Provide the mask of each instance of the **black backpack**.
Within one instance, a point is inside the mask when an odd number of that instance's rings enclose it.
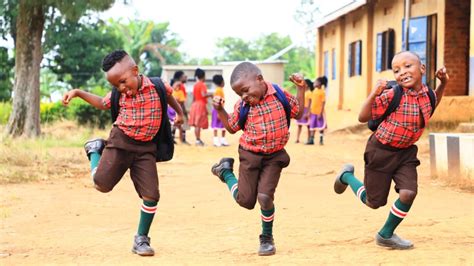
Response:
[[[403,88],[394,81],[389,81],[387,86],[390,90],[391,87],[394,91],[394,96],[389,104],[389,105],[386,110],[382,116],[375,120],[370,119],[368,122],[368,128],[372,131],[376,131],[379,125],[393,112],[397,109],[400,104],[401,99],[403,92]],[[436,107],[436,98],[434,93],[433,90],[428,87],[428,95],[430,99],[430,103],[432,108],[430,116],[433,114]]]
[[[291,115],[291,107],[285,94],[281,88],[276,84],[272,84],[274,88],[276,91],[276,95],[277,99],[281,102],[284,108],[287,120],[288,129],[290,127]],[[244,131],[245,123],[246,123],[250,107],[247,103],[245,106],[243,101],[242,100],[240,110],[238,123],[240,128]]]
[[[157,144],[157,150],[155,156],[157,162],[162,162],[171,160],[173,158],[174,150],[174,144],[172,135],[171,130],[171,125],[167,113],[167,106],[166,89],[163,83],[160,78],[156,77],[149,78],[154,86],[159,96],[162,109],[162,115],[161,124],[157,133],[154,137],[152,141]],[[114,87],[112,90],[111,99],[111,113],[112,121],[115,122],[119,112],[120,107],[119,104],[120,94],[118,90]]]

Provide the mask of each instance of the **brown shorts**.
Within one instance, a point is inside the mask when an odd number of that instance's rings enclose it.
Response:
[[[160,196],[159,193],[159,185],[157,172],[155,155],[156,149],[156,144],[152,142],[143,142],[135,140],[127,136],[118,127],[114,127],[111,131],[94,177],[94,183],[104,190],[109,191],[113,189],[115,185],[119,182],[127,170],[130,169],[130,175],[135,187],[135,189],[140,197],[147,197],[158,201]]]
[[[237,200],[240,206],[250,209],[255,207],[258,192],[267,195],[274,199],[274,194],[279,181],[282,169],[288,166],[290,162],[290,157],[284,149],[271,154],[262,154],[250,152],[239,147],[239,157],[240,161],[238,185],[238,191],[239,189]]]
[[[414,145],[404,149],[395,148],[381,143],[372,135],[368,141],[364,155],[365,169],[364,184],[367,195],[367,200],[371,206],[378,207],[383,206],[387,203],[387,199],[391,184],[393,178],[397,194],[400,189],[404,189],[417,192],[417,172],[416,167],[421,163],[417,158],[418,147]]]

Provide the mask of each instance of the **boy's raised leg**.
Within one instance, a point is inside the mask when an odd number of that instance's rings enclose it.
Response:
[[[234,159],[232,158],[222,158],[219,163],[213,165],[211,169],[211,172],[218,177],[222,182],[227,184],[229,190],[234,199],[237,199],[238,191],[238,183],[237,179],[233,173],[233,169]]]
[[[348,185],[350,186],[356,196],[365,204],[366,202],[366,193],[365,188],[362,182],[357,179],[354,175],[354,166],[351,164],[345,164],[338,175],[336,177],[334,185],[334,189],[337,194],[342,194],[346,189]]]
[[[99,139],[93,139],[86,142],[84,146],[85,151],[90,161],[91,172],[91,176],[94,177],[94,175],[97,169],[103,150],[105,147],[105,140],[103,139],[97,138]]]

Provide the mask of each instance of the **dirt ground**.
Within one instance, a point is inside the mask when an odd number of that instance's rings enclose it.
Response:
[[[414,242],[416,248],[406,251],[387,250],[374,245],[374,236],[384,222],[397,193],[391,192],[388,205],[377,210],[369,209],[358,202],[350,190],[341,195],[335,194],[332,189],[335,174],[344,162],[354,162],[358,177],[363,175],[363,151],[368,132],[361,134],[340,133],[326,134],[326,146],[294,144],[296,126],[292,126],[292,137],[287,149],[291,157],[291,164],[284,171],[276,193],[274,232],[277,254],[270,257],[257,257],[258,238],[261,228],[259,208],[249,211],[236,205],[225,185],[210,173],[210,166],[224,156],[237,156],[238,135],[229,137],[232,146],[218,148],[210,146],[200,147],[177,145],[174,161],[159,164],[161,200],[150,233],[156,255],[152,257],[140,257],[130,252],[139,217],[140,202],[127,174],[111,193],[103,194],[93,190],[88,170],[88,163],[80,148],[67,148],[55,151],[53,155],[76,154],[83,167],[76,176],[24,184],[2,184],[0,195],[0,265],[76,264],[139,265],[144,264],[167,265],[219,265],[240,264],[273,265],[368,264],[407,264],[428,265],[439,264],[474,265],[474,223],[473,194],[447,185],[442,181],[429,178],[429,154],[427,137],[420,140],[419,194],[407,217],[397,230],[398,234]],[[211,144],[211,132],[206,130],[204,139]],[[189,139],[194,139],[188,130]]]

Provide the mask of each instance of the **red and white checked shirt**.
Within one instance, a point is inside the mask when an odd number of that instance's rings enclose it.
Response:
[[[375,137],[382,143],[398,148],[406,148],[414,144],[421,136],[429,120],[432,109],[428,92],[428,87],[423,85],[420,91],[404,88],[399,107],[384,120],[375,132]],[[394,89],[386,90],[376,97],[372,107],[372,119],[376,119],[383,115],[383,114],[388,107],[394,96]]]
[[[283,149],[289,139],[289,134],[286,114],[283,105],[276,96],[276,91],[270,82],[266,82],[267,87],[267,91],[262,100],[256,105],[250,107],[244,130],[239,142],[240,146],[244,149],[249,151],[268,154],[276,152]],[[242,99],[239,99],[234,107],[234,111],[229,117],[228,121],[231,128],[236,132],[241,129],[238,123],[241,103]],[[296,97],[284,91],[291,108],[291,118],[295,118],[298,114],[299,108],[299,104]]]
[[[121,94],[119,101],[120,110],[117,118],[114,124],[118,126],[127,136],[139,141],[151,141],[158,131],[161,124],[162,114],[162,109],[159,95],[156,91],[155,87],[149,78],[142,75],[142,85],[134,96],[128,96],[125,94]],[[105,105],[109,110],[111,106],[111,91],[102,100],[104,107]],[[173,90],[168,83],[164,82],[166,89],[167,95],[171,95]]]

